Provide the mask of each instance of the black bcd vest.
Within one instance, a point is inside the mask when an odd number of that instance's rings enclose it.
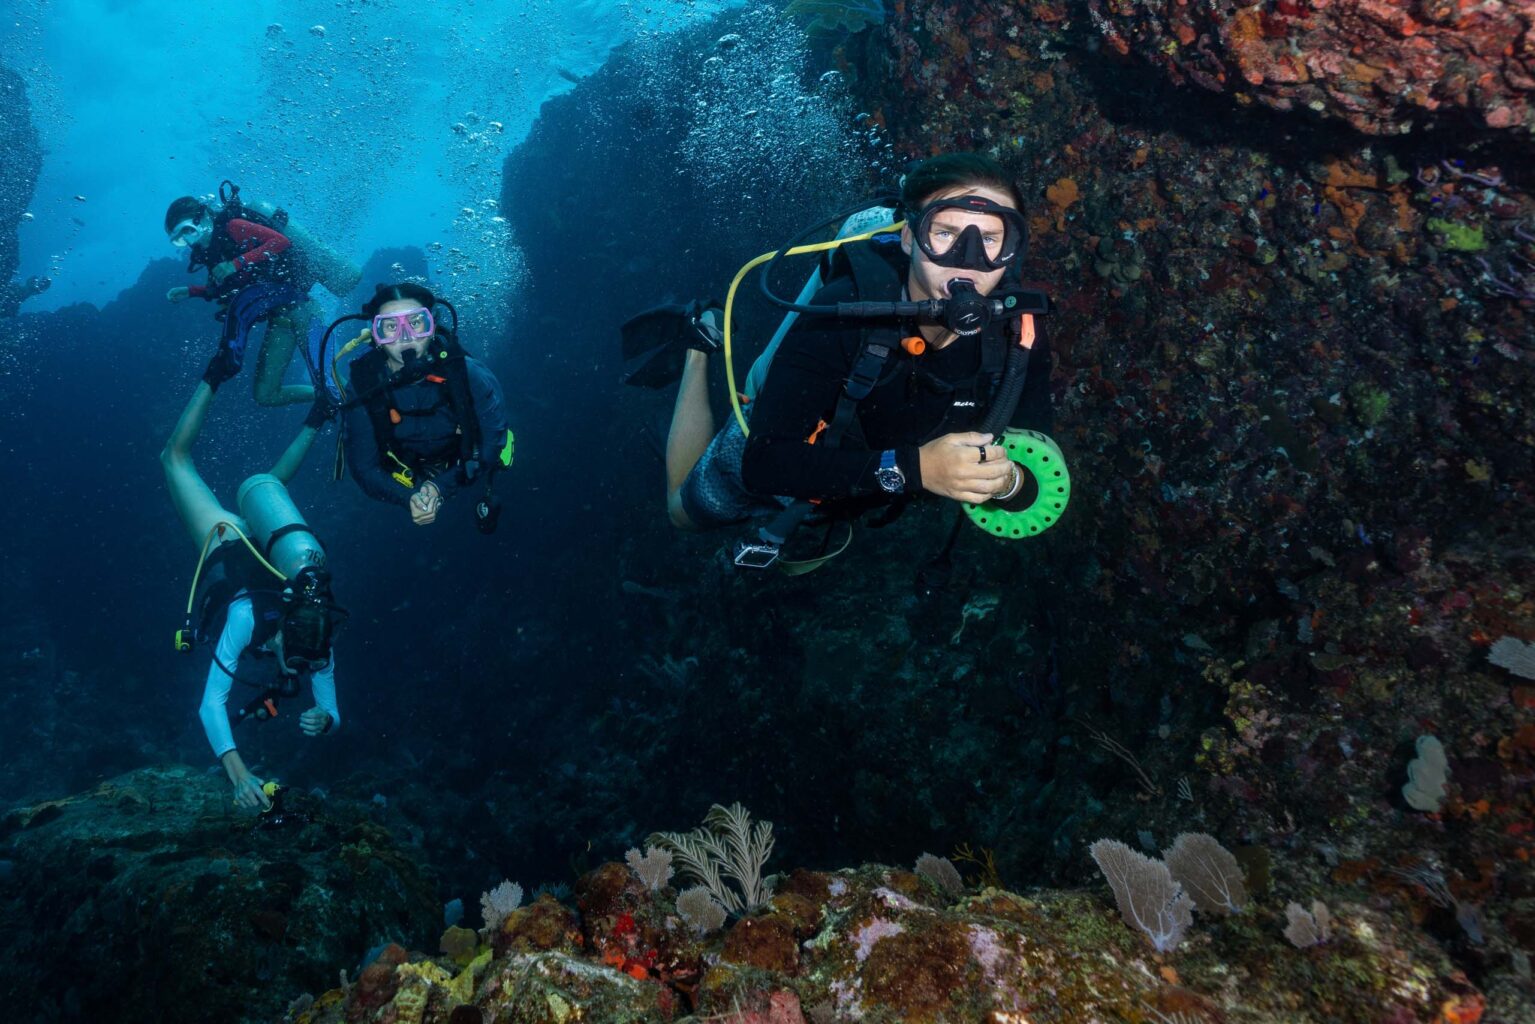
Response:
[[[248,649],[259,649],[279,631],[286,609],[281,590],[282,582],[258,562],[244,542],[237,539],[223,542],[209,556],[204,566],[195,605],[198,609],[196,640],[217,643],[226,622],[230,605],[242,592],[252,601],[255,623]]]
[[[392,376],[388,373],[386,353],[376,348],[353,361],[350,366],[352,389],[367,412],[372,427],[380,465],[389,470],[396,468],[388,453],[392,453],[414,469],[423,464],[444,460],[463,464],[480,458],[482,439],[466,362],[467,355],[452,334],[440,330],[424,356]],[[458,429],[456,451],[422,452],[399,451],[396,447],[396,418],[411,415],[432,415],[445,405]],[[443,392],[427,410],[413,414],[398,409],[394,400],[395,390],[424,385],[439,387]]]

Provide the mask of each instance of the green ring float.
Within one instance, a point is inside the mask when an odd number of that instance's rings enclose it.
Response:
[[[962,503],[967,514],[976,525],[1000,538],[1015,539],[1037,535],[1056,523],[1069,502],[1071,487],[1069,472],[1059,447],[1049,436],[1034,430],[1008,428],[1000,441],[1007,458],[1026,469],[1038,483],[1038,494],[1030,504],[1022,508],[1010,509],[996,502],[980,504]]]

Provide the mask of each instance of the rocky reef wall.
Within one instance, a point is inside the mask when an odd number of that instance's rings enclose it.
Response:
[[[1130,0],[1088,0],[1089,15],[1113,53],[1135,55],[1160,67],[1172,81],[1226,94],[1242,105],[1257,103],[1281,111],[1308,111],[1343,122],[1368,135],[1398,135],[1428,128],[1458,127],[1506,132],[1528,149],[1535,135],[1535,13],[1527,3],[1502,0],[1474,4],[1448,0],[1283,0],[1270,4],[1239,5],[1179,0],[1139,4]]]
[[[16,72],[0,64],[0,138],[5,139],[6,157],[0,164],[0,299],[12,287],[11,283],[19,265],[19,245],[17,230],[31,200],[41,166],[42,154],[40,139],[33,123],[24,81]]]
[[[640,524],[623,557],[660,596],[638,603],[625,640],[644,653],[625,685],[659,742],[634,767],[635,776],[701,793],[686,777],[701,766],[743,779],[741,796],[769,809],[777,799],[838,829],[788,837],[815,860],[870,845],[967,840],[991,848],[1006,875],[1042,879],[1086,878],[1085,844],[1101,834],[1157,843],[1193,819],[1270,866],[1276,893],[1324,889],[1416,919],[1445,945],[1506,1015],[1526,1005],[1535,877],[1529,869],[1535,690],[1490,655],[1501,639],[1535,640],[1535,610],[1525,582],[1535,561],[1535,438],[1526,398],[1535,382],[1535,203],[1530,196],[1525,13],[1513,4],[1392,16],[1355,5],[1293,5],[1243,13],[1212,8],[908,0],[821,46],[860,110],[904,158],[963,148],[997,153],[1025,187],[1034,239],[1026,275],[1052,284],[1057,436],[1072,465],[1075,501],[1061,527],[1034,544],[1005,546],[962,537],[947,588],[913,597],[913,568],[939,546],[948,519],[929,509],[864,540],[813,582],[743,580],[710,556],[720,541],[665,540]],[[1442,739],[1454,782],[1436,809],[1415,808],[1401,794],[1417,740]],[[792,743],[799,756],[763,777],[759,752]],[[622,745],[633,725],[616,716],[593,731],[600,744]],[[1311,53],[1306,82],[1282,54]],[[625,208],[650,217],[653,201],[629,199]]]
[[[232,809],[225,780],[185,766],[142,768],[68,797],[17,808],[0,819],[1,868],[0,921],[15,947],[0,963],[0,985],[13,1019],[143,1022],[270,1021],[279,1020],[295,994],[328,986],[355,966],[380,936],[409,942],[430,934],[441,920],[432,877],[356,806],[341,808],[304,793],[285,794],[281,805],[263,818],[240,816]]]

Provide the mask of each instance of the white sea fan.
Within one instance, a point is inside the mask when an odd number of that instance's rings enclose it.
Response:
[[[1193,901],[1185,894],[1163,862],[1143,855],[1117,840],[1100,839],[1090,847],[1090,853],[1109,883],[1124,921],[1144,932],[1158,952],[1167,952],[1176,948],[1192,921]]]
[[[1305,948],[1326,943],[1330,940],[1331,920],[1329,909],[1319,900],[1315,900],[1309,912],[1299,904],[1294,902],[1289,903],[1286,908],[1288,923],[1284,933],[1287,939],[1297,948]]]
[[[482,915],[487,929],[493,930],[498,929],[507,916],[520,907],[523,897],[523,889],[519,884],[506,880],[482,895],[481,900]]]
[[[1162,852],[1164,860],[1175,879],[1194,900],[1194,909],[1207,913],[1214,911],[1229,914],[1240,911],[1246,904],[1247,900],[1242,869],[1234,856],[1212,837],[1204,833],[1185,833],[1177,836],[1172,847]]]
[[[727,910],[715,900],[707,886],[697,885],[686,890],[679,895],[676,902],[678,913],[694,932],[700,936],[708,934],[722,926],[727,916]]]
[[[951,899],[964,893],[964,884],[954,864],[947,858],[924,853],[916,860],[915,873],[932,883],[942,893]]]
[[[638,878],[653,892],[665,886],[675,873],[671,866],[672,856],[670,852],[650,845],[643,856],[637,848],[629,849],[626,854],[626,862]]]
[[[1513,637],[1505,636],[1497,640],[1488,651],[1488,659],[1492,664],[1505,669],[1521,678],[1535,680],[1535,644],[1525,642]]]

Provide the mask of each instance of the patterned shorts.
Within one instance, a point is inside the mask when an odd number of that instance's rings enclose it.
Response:
[[[747,439],[733,415],[725,427],[719,431],[685,480],[679,495],[683,509],[690,521],[699,528],[713,528],[739,523],[760,514],[775,514],[785,507],[784,500],[761,496],[747,490],[742,479],[742,459]]]

